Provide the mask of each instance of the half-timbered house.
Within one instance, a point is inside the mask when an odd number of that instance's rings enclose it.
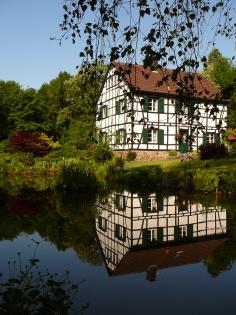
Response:
[[[112,63],[109,68],[104,84],[101,91],[97,106],[97,126],[100,131],[100,135],[108,141],[113,150],[127,150],[129,149],[143,151],[163,151],[176,150],[185,151],[196,149],[203,143],[209,143],[220,142],[220,129],[226,127],[226,122],[227,108],[225,104],[219,103],[220,95],[216,87],[200,74],[179,73],[174,80],[174,70],[163,69],[152,71],[148,69],[144,69],[142,65],[128,65],[121,63]]]
[[[202,261],[212,254],[216,248],[223,244],[227,237],[227,214],[226,209],[220,206],[211,205],[205,206],[203,204],[194,202],[175,195],[166,196],[154,194],[144,195],[123,191],[125,192],[113,193],[105,200],[98,200],[97,205],[98,215],[96,218],[96,232],[104,258],[107,269],[111,276],[116,275],[137,272],[147,272],[147,277],[151,276],[153,271],[152,266],[159,270],[165,268],[194,263]]]

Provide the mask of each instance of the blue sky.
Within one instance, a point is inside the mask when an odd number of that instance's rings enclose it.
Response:
[[[5,80],[15,80],[25,87],[31,86],[36,88],[40,87],[42,83],[47,82],[56,77],[59,72],[65,70],[73,74],[77,71],[75,68],[79,61],[78,54],[78,48],[68,40],[63,42],[63,46],[59,46],[58,41],[51,41],[49,37],[59,37],[61,34],[59,27],[59,23],[61,22],[63,13],[62,8],[62,1],[58,0],[0,0],[0,40],[1,44],[0,63],[0,79]]]
[[[70,40],[64,41],[61,47],[57,41],[51,41],[49,37],[59,37],[61,33],[59,26],[63,15],[62,4],[62,0],[0,0],[0,41],[1,45],[0,62],[0,80],[14,80],[20,83],[24,87],[30,87],[39,88],[44,82],[48,82],[57,76],[60,71],[67,71],[72,74],[76,74],[76,66],[79,65],[79,43],[73,45]],[[226,57],[232,57],[235,53],[235,44],[233,41],[219,40],[216,45]]]

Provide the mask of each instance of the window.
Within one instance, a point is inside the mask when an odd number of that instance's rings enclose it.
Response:
[[[107,106],[105,105],[101,107],[101,113],[100,111],[101,115],[101,119],[103,119],[107,117]]]
[[[117,131],[116,134],[116,144],[125,144],[126,142],[126,131],[125,129],[121,129]]]
[[[158,107],[158,103],[157,99],[149,98],[148,99],[148,111],[157,112]]]
[[[143,99],[142,101],[141,99],[141,103],[143,106],[143,111],[146,112],[150,111],[151,112],[155,112],[164,113],[164,105],[165,101],[163,97],[159,97],[158,99],[154,98],[149,98],[148,96],[144,96]]]
[[[150,196],[148,199],[148,212],[156,212],[157,210],[157,202],[155,194],[154,196]]]
[[[159,212],[164,210],[163,201],[163,196],[161,195],[152,194],[148,196],[146,195],[142,196],[141,208],[143,212],[147,213],[150,212]]]
[[[143,241],[145,245],[145,243],[156,242],[162,242],[163,240],[163,228],[156,228],[152,229],[147,229],[143,230]]]
[[[115,203],[118,209],[121,210],[125,210],[126,207],[125,202],[125,196],[121,195],[116,195],[115,199]]]
[[[178,212],[188,212],[188,201],[186,200],[181,199],[177,197],[175,203],[178,209]]]
[[[157,229],[151,229],[147,230],[147,236],[148,240],[152,241],[156,241],[157,239]]]
[[[215,143],[220,144],[221,140],[220,142],[220,134],[218,133],[210,132],[206,132],[208,133],[203,133],[203,144],[211,143]]]
[[[116,114],[120,114],[124,113],[127,109],[127,98],[122,98],[124,99],[121,99],[117,101],[116,102]]]
[[[164,143],[164,130],[160,129],[156,129],[152,127],[153,128],[145,129],[147,128],[143,128],[142,133],[142,140],[144,144],[153,143],[158,143],[159,145],[163,145]]]
[[[148,142],[151,143],[157,143],[157,129],[151,128],[153,129],[148,129]]]
[[[114,264],[117,264],[118,262],[118,254],[106,247],[105,250],[106,260],[107,258],[108,262],[110,262]]]
[[[107,229],[107,219],[103,218],[104,217],[99,217],[98,220],[99,229],[103,230],[101,231],[106,231]]]
[[[192,239],[193,237],[193,224],[188,224],[190,225],[176,226],[175,226],[174,230],[174,234],[175,240],[179,240]]]
[[[120,240],[125,242],[126,238],[126,228],[118,224],[115,224],[115,237]]]
[[[180,226],[180,232],[181,238],[187,238],[187,225],[183,226]]]
[[[207,143],[215,143],[215,134],[213,133],[207,133]]]

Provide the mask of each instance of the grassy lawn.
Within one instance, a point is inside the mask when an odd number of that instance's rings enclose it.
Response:
[[[162,167],[164,171],[170,171],[176,169],[180,167],[184,167],[192,169],[201,168],[211,168],[216,169],[227,170],[236,169],[236,157],[228,157],[221,159],[207,160],[201,161],[203,160],[184,160],[182,163],[181,160],[161,160],[146,162],[136,161],[130,162],[126,162],[125,167],[129,169],[133,169],[146,168],[150,169],[156,167],[156,166],[160,166]]]

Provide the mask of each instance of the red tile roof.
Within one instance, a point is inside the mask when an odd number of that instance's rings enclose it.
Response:
[[[121,75],[126,82],[131,87],[137,92],[157,93],[173,95],[186,94],[195,98],[205,99],[212,100],[216,100],[221,98],[220,92],[215,86],[199,73],[181,72],[178,73],[176,79],[173,78],[174,70],[166,69],[165,68],[154,71],[152,71],[148,68],[146,69],[141,65],[131,65],[115,62],[112,64]]]
[[[228,239],[226,237],[221,239],[210,240],[200,241],[195,243],[172,246],[154,249],[132,251],[127,253],[120,262],[115,270],[110,271],[110,276],[115,276],[133,273],[146,272],[150,266],[156,266],[157,269],[162,269],[179,266],[187,264],[197,263],[205,259],[209,256]]]

